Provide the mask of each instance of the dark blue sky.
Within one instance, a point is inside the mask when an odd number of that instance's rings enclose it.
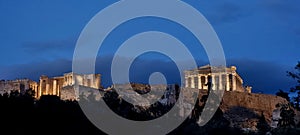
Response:
[[[240,74],[244,80],[245,84],[251,85],[256,92],[261,91],[265,93],[274,93],[279,89],[288,90],[295,82],[286,76],[286,70],[293,70],[293,68],[300,59],[300,22],[300,0],[246,0],[242,1],[232,0],[218,0],[214,1],[202,0],[187,0],[185,1],[200,11],[208,20],[214,28],[222,42],[228,65],[236,65]],[[115,2],[111,0],[91,0],[87,1],[79,0],[53,0],[49,1],[41,0],[0,0],[0,52],[2,57],[0,57],[0,79],[30,78],[36,80],[42,73],[51,76],[60,75],[65,72],[71,71],[71,61],[76,41],[84,27],[95,14],[105,7]],[[177,25],[162,19],[152,18],[145,18],[142,20],[139,19],[128,22],[114,31],[107,40],[106,45],[103,49],[106,56],[102,56],[99,60],[98,69],[101,74],[108,75],[109,69],[102,64],[109,64],[110,56],[128,35],[148,30],[154,30],[159,29],[164,32],[173,33],[173,35],[179,37],[187,43],[190,50],[199,60],[198,64],[206,64],[207,60],[203,49],[195,47],[196,42],[182,30],[176,29]],[[144,60],[140,63],[140,67],[147,66],[147,64],[153,65],[159,61],[163,63],[162,59],[158,58],[155,60]],[[172,74],[167,67],[162,66],[160,69]],[[143,73],[137,72],[138,76]]]

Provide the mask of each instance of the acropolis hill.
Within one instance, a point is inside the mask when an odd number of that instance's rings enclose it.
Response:
[[[194,69],[185,71],[185,85],[180,89],[194,90],[199,91],[198,98],[198,106],[201,107],[206,103],[202,100],[208,95],[209,89],[213,91],[217,91],[221,89],[225,90],[219,109],[222,111],[222,122],[233,128],[245,129],[253,131],[257,131],[262,118],[266,122],[268,126],[271,126],[272,118],[272,113],[276,108],[276,104],[287,104],[288,102],[286,99],[273,95],[251,93],[251,87],[243,85],[242,77],[238,75],[237,68],[233,66],[226,68],[226,72],[221,72],[211,73],[210,68],[218,68],[207,65]],[[85,91],[98,91],[102,89],[101,84],[101,74],[88,74],[86,75],[78,74],[72,73],[66,73],[61,76],[55,77],[50,77],[43,75],[39,78],[39,83],[28,79],[21,79],[10,81],[6,81],[2,80],[0,83],[0,94],[9,93],[13,90],[16,90],[23,94],[29,88],[35,91],[35,98],[39,99],[44,95],[51,95],[60,97],[61,100],[79,100],[74,93],[74,84],[77,83],[81,86],[85,87]],[[174,94],[175,85],[170,85],[165,89],[161,88],[162,91],[165,91],[164,97],[165,98],[159,101],[163,105],[168,105],[176,103],[176,91]],[[127,90],[132,86],[135,91],[146,92],[150,87],[146,84],[141,84],[134,83],[130,84],[119,85],[121,89]],[[298,123],[300,120],[300,114],[296,111],[295,121]],[[219,127],[218,123],[210,123],[208,127]],[[138,92],[131,91],[128,93],[134,96]],[[182,95],[186,98],[190,98],[193,94],[188,95]],[[114,84],[112,87],[107,89],[108,90],[115,89]],[[201,133],[202,130],[198,130],[196,134]],[[131,110],[121,110],[125,112],[130,111]],[[209,88],[209,84],[211,84],[211,88]],[[105,94],[106,91],[100,94]],[[158,99],[155,96],[154,99]]]

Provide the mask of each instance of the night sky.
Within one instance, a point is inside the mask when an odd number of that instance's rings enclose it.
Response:
[[[222,43],[227,61],[228,66],[233,65],[237,66],[238,73],[244,79],[244,83],[253,87],[254,92],[260,92],[273,94],[280,89],[288,91],[296,82],[285,75],[287,71],[292,71],[294,67],[300,59],[300,22],[300,0],[220,0],[213,1],[205,0],[184,0],[189,4],[200,11],[204,15],[214,28]],[[87,1],[79,0],[53,0],[49,1],[43,0],[0,0],[0,52],[2,57],[0,57],[0,79],[31,78],[29,79],[38,80],[39,76],[43,74],[51,76],[56,76],[71,71],[73,52],[78,38],[81,32],[90,19],[102,9],[117,1],[109,0],[91,0]],[[204,49],[196,45],[197,43],[185,30],[176,24],[164,19],[149,17],[130,21],[119,27],[108,37],[102,50],[101,54],[97,60],[97,72],[103,74],[103,84],[109,84],[109,79],[110,71],[108,65],[114,52],[125,39],[136,33],[149,30],[160,30],[181,38],[186,44],[196,58],[199,65],[207,64],[207,60]],[[175,65],[164,57],[158,54],[145,54],[138,59],[135,63],[137,69],[144,69],[136,71],[133,80],[144,80],[148,77],[142,74],[154,71],[153,69],[160,70],[171,76],[170,82],[174,82],[176,79],[171,80],[177,69],[168,67]],[[153,66],[152,70],[145,69],[151,65]]]

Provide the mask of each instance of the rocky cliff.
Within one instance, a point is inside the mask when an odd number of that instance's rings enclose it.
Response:
[[[300,129],[292,128],[281,131],[282,128],[277,128],[272,130],[271,126],[272,113],[278,103],[284,104],[288,103],[285,99],[274,95],[260,94],[249,93],[235,92],[225,92],[218,110],[209,122],[205,126],[200,126],[192,122],[182,126],[172,133],[170,134],[178,134],[176,133],[185,134],[202,134],[206,135],[225,134],[264,134],[268,133],[275,134],[281,133],[282,134],[290,134],[288,133],[298,134],[300,133]],[[200,100],[198,110],[202,111],[204,103],[207,98],[207,92],[200,90],[199,96]],[[300,113],[295,111],[296,115],[295,117],[296,121],[294,122],[299,123],[299,119]],[[197,116],[193,117],[197,119]]]
[[[248,93],[236,92],[225,92],[220,107],[223,113],[223,117],[226,119],[230,122],[230,127],[237,128],[245,130],[256,131],[263,126],[270,128],[271,121],[272,117],[272,113],[275,108],[276,104],[280,103],[284,103],[285,104],[289,102],[285,99],[281,97],[273,95],[261,94]],[[295,119],[297,124],[299,121],[299,116],[300,116],[299,112],[296,112],[297,115]]]
[[[265,119],[266,117],[267,122],[271,122],[271,118],[272,112],[276,107],[274,106],[279,103],[289,103],[283,98],[278,96],[262,94],[247,93],[233,92],[225,92],[223,98],[223,103],[221,106],[221,108],[225,114],[230,113],[235,113],[238,115],[243,115],[243,112],[239,112],[244,110],[252,111],[254,115],[258,115],[259,116],[264,115]],[[238,108],[240,108],[240,110],[238,112]]]

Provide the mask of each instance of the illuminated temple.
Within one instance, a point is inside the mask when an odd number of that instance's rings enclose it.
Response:
[[[242,79],[237,72],[237,68],[234,66],[229,67],[231,68],[223,68],[217,67],[213,67],[209,65],[205,65],[207,66],[203,66],[196,69],[190,70],[185,71],[185,87],[188,88],[195,88],[203,90],[208,90],[208,82],[211,82],[211,90],[222,90],[231,91],[246,92],[251,93],[251,87],[249,86],[243,86],[243,81]],[[212,73],[212,68],[214,72],[215,71],[216,72]]]
[[[100,74],[76,74],[72,72],[71,73],[67,73],[62,76],[49,78],[48,76],[44,76],[44,75],[40,77],[39,86],[38,90],[36,92],[36,97],[38,98],[43,95],[49,95],[64,96],[66,95],[62,95],[63,93],[63,88],[70,86],[74,86],[76,80],[79,86],[83,86],[95,89],[100,89],[101,85],[100,86],[101,76]]]
[[[76,74],[72,72],[71,73],[67,73],[62,76],[54,77],[50,77],[43,75],[40,77],[39,82],[36,82],[32,80],[27,79],[7,80],[0,80],[0,93],[2,96],[5,92],[6,93],[10,94],[12,91],[16,91],[22,94],[24,94],[27,90],[32,89],[35,93],[34,97],[39,98],[44,95],[52,95],[59,96],[61,99],[66,100],[70,99],[72,100],[76,100],[77,98],[75,94],[74,88],[75,82],[80,86],[85,88],[86,92],[90,92],[94,90],[99,90],[101,87],[101,75],[99,74]]]

